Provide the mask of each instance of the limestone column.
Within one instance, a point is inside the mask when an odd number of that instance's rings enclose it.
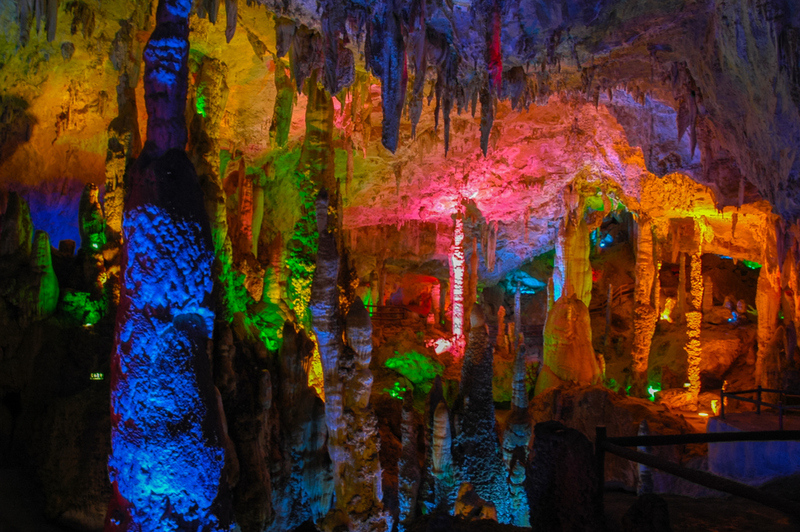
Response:
[[[184,151],[187,141],[185,113],[188,78],[189,31],[188,16],[192,4],[175,0],[160,0],[156,12],[156,26],[145,49],[145,101],[148,113],[147,142],[129,174],[129,190],[124,207],[122,282],[111,365],[111,453],[108,466],[113,493],[106,520],[106,530],[135,530],[216,531],[229,530],[232,524],[231,507],[225,470],[226,462],[224,424],[212,378],[208,350],[214,327],[212,264],[214,255],[211,233],[195,169]]]
[[[642,214],[638,223],[635,272],[634,312],[633,363],[633,394],[637,396],[645,396],[647,384],[647,373],[650,348],[657,320],[657,313],[652,303],[653,282],[656,275],[653,248],[653,234],[649,218]]]
[[[758,349],[755,370],[755,384],[764,386],[765,380],[764,364],[769,350],[769,345],[778,327],[778,318],[781,297],[780,282],[777,272],[771,272],[769,266],[765,265],[760,268],[756,296],[756,307],[758,316],[757,331],[757,339]]]

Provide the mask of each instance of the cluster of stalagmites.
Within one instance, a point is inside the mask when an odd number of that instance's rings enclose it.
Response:
[[[107,243],[107,229],[96,186],[89,184],[84,188],[79,209],[79,225],[81,245],[76,256],[76,243],[71,240],[60,241],[57,249],[52,248],[47,232],[34,229],[28,204],[16,191],[9,194],[5,212],[0,220],[0,267],[3,271],[3,281],[0,285],[0,295],[18,310],[20,323],[24,325],[53,316],[60,306],[66,318],[80,325],[92,325],[105,315],[106,307],[114,301],[117,271],[117,247]]]

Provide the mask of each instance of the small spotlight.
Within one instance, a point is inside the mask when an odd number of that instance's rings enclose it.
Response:
[[[710,415],[706,412],[700,412],[698,415],[702,417],[707,417]]]
[[[103,380],[104,378],[104,373],[94,372],[90,374],[90,380],[99,381]]]

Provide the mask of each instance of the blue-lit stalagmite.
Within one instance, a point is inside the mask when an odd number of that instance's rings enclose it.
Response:
[[[208,350],[214,322],[211,267],[213,256],[211,234],[196,173],[184,150],[187,138],[184,114],[187,87],[188,15],[191,5],[188,1],[162,0],[157,9],[157,24],[145,50],[145,98],[148,115],[147,142],[129,174],[129,194],[125,203],[123,227],[123,275],[112,368],[112,450],[108,466],[114,494],[106,520],[106,530],[229,530],[230,506],[224,478],[225,456],[222,425],[211,375]]]

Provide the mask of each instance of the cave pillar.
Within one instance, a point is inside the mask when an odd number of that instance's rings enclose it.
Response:
[[[679,320],[684,323],[686,317],[686,313],[687,309],[686,304],[686,257],[685,253],[681,252],[679,254],[679,278],[676,308],[676,321]]]
[[[651,344],[657,320],[657,313],[652,301],[653,287],[656,271],[654,257],[654,243],[652,227],[648,218],[643,214],[638,222],[635,273],[634,312],[633,363],[633,395],[642,396],[646,395],[648,362]]]
[[[513,345],[516,349],[520,343],[524,343],[524,337],[522,342],[518,340],[523,333],[521,311],[521,288],[520,283],[518,280],[516,284],[514,302],[515,306],[514,313],[514,330]]]
[[[231,507],[225,470],[226,462],[224,424],[212,378],[208,350],[214,327],[211,233],[196,172],[185,152],[187,133],[184,116],[188,79],[189,28],[188,19],[190,4],[171,0],[160,0],[156,13],[156,26],[145,49],[145,100],[148,114],[147,143],[131,169],[123,221],[122,283],[111,366],[112,447],[108,465],[113,494],[106,520],[106,530],[228,530],[231,526]]]
[[[553,300],[554,304],[561,296],[574,297],[580,300],[588,307],[590,303],[592,284],[591,267],[589,259],[590,241],[588,226],[583,215],[583,204],[579,201],[577,207],[569,211],[563,219],[559,229],[556,242],[555,265],[553,273]]]
[[[700,378],[700,369],[702,357],[701,331],[702,323],[702,307],[704,286],[702,275],[702,243],[700,243],[697,251],[691,255],[690,284],[691,288],[689,306],[690,310],[686,312],[686,319],[688,340],[685,346],[685,350],[687,354],[687,379],[689,383],[687,403],[690,407],[696,407],[701,385]]]
[[[564,193],[567,214],[562,221],[556,241],[555,268],[548,289],[552,302],[548,302],[549,309],[544,330],[543,368],[536,385],[536,395],[551,387],[561,386],[569,382],[585,385],[598,383],[602,378],[602,367],[592,345],[590,319],[588,307],[591,299],[592,278],[589,257],[590,241],[588,228],[583,213],[583,203],[574,191],[568,188]]]
[[[452,309],[452,326],[453,344],[457,357],[463,353],[464,333],[465,290],[469,287],[465,286],[466,276],[466,263],[464,249],[463,212],[458,212],[454,217],[454,224],[453,243],[450,250],[450,297]]]
[[[757,326],[757,339],[758,349],[755,370],[755,384],[764,386],[766,381],[765,363],[769,349],[770,342],[773,338],[778,327],[778,317],[781,299],[781,292],[779,274],[771,270],[765,263],[760,270],[758,279],[756,295],[756,308],[758,317]]]

